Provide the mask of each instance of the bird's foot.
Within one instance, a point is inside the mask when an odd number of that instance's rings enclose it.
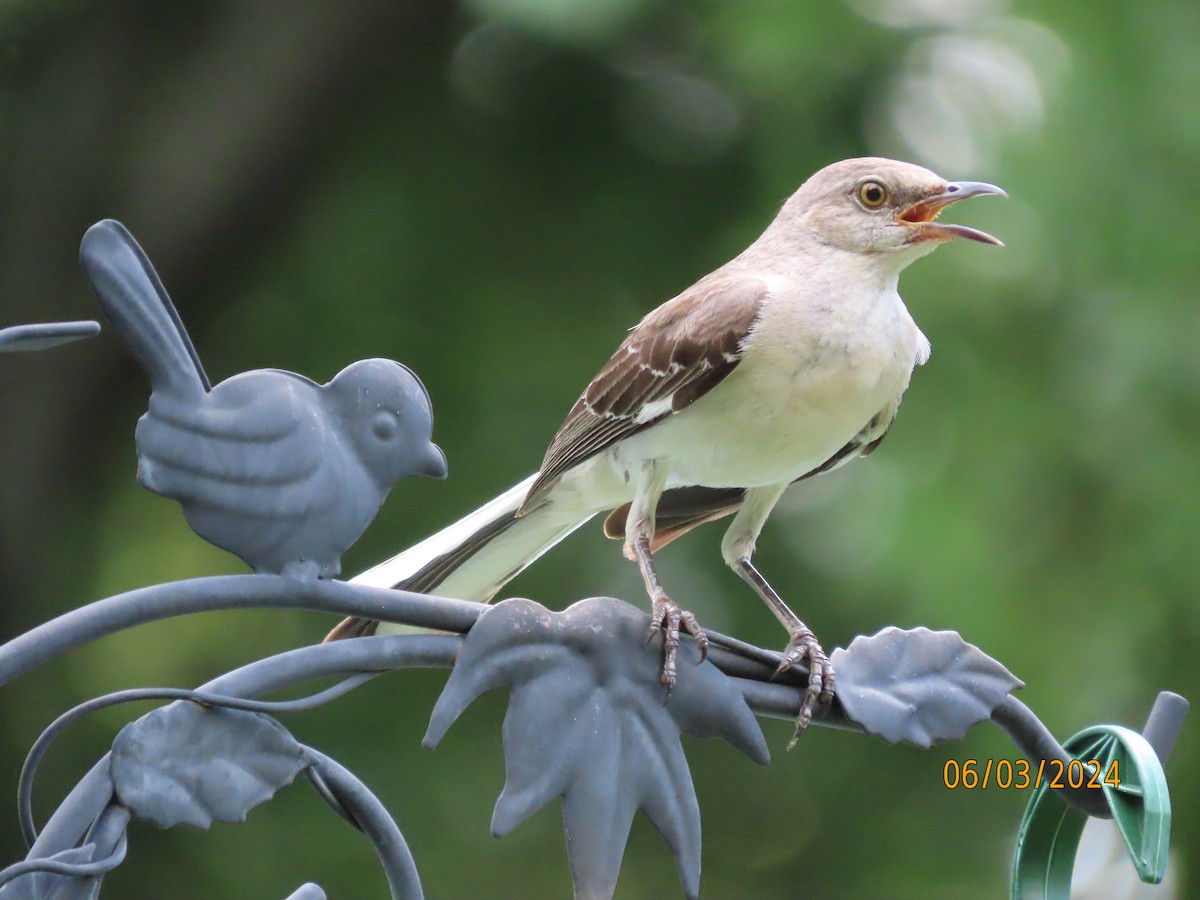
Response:
[[[692,636],[700,653],[700,663],[707,659],[708,637],[700,627],[694,614],[682,609],[663,593],[657,593],[652,598],[652,607],[648,641],[661,629],[664,633],[663,665],[660,678],[661,682],[666,688],[668,699],[676,681],[676,659],[681,631]]]
[[[835,674],[828,658],[812,632],[806,628],[800,628],[793,633],[784,651],[783,658],[776,671],[776,676],[787,671],[797,664],[806,661],[809,670],[808,681],[796,722],[795,732],[787,747],[790,751],[811,721],[817,703],[828,704],[832,699],[834,692]]]

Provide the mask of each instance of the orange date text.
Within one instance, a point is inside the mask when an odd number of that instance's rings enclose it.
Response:
[[[1050,789],[1100,789],[1106,785],[1116,789],[1120,784],[1118,760],[1113,760],[1106,765],[1098,759],[1062,761],[1057,759],[1041,760],[1035,764],[1023,759],[970,759],[962,760],[948,759],[943,768],[943,784],[948,789],[985,789],[989,787],[1021,790],[1038,787],[1044,784]]]

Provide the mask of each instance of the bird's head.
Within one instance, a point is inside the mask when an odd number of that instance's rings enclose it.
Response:
[[[856,158],[835,163],[818,171],[787,201],[780,218],[814,233],[821,242],[846,250],[863,254],[894,256],[905,263],[929,252],[944,241],[961,238],[1002,246],[999,239],[971,227],[938,221],[939,214],[949,205],[968,198],[987,194],[1007,196],[999,187],[981,182],[951,182],[918,165],[882,158]]]
[[[401,478],[417,474],[443,479],[447,473],[445,454],[431,439],[433,420],[431,404],[424,386],[414,373],[405,366],[392,360],[376,358],[355,362],[338,373],[327,387],[332,407],[340,417],[360,459],[380,485],[389,487]]]

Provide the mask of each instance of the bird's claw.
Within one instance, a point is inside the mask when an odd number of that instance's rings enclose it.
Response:
[[[796,719],[795,732],[787,748],[792,749],[810,722],[818,702],[824,705],[830,703],[834,695],[835,673],[827,656],[811,631],[804,629],[794,633],[784,651],[783,658],[776,671],[776,676],[807,660],[809,673],[803,701]]]
[[[699,626],[696,617],[691,612],[684,610],[663,594],[653,597],[650,625],[647,640],[647,644],[661,629],[664,633],[663,663],[660,678],[669,698],[676,680],[676,659],[681,631],[692,636],[700,653],[700,662],[704,662],[707,657],[709,638]]]

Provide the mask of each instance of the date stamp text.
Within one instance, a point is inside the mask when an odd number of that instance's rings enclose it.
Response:
[[[1024,759],[979,759],[969,758],[963,761],[948,759],[943,768],[943,784],[948,789],[985,789],[992,786],[1002,789],[1022,790],[1046,785],[1050,789],[1100,789],[1106,785],[1116,789],[1120,784],[1119,762],[1114,759],[1106,765],[1099,760],[1073,760],[1066,762],[1055,759],[1038,761],[1035,765]]]

